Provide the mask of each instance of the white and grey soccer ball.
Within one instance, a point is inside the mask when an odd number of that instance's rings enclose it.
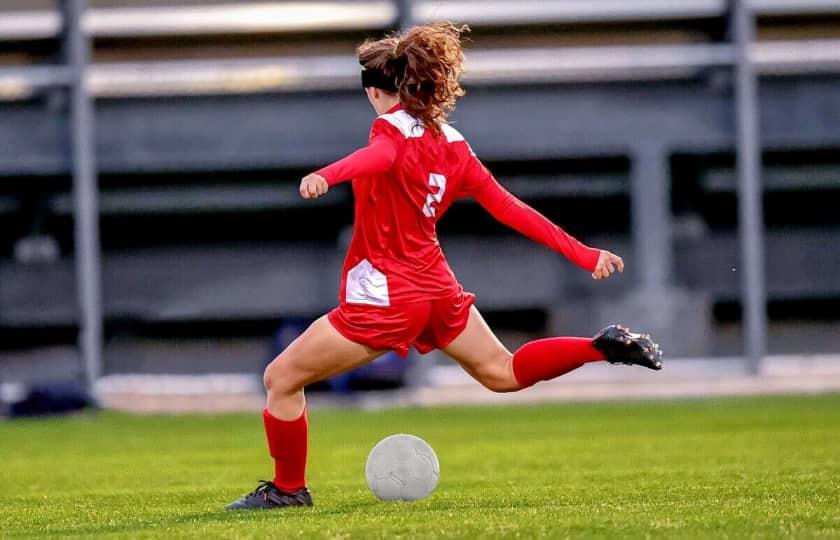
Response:
[[[396,434],[387,437],[378,443],[369,454],[365,469],[366,480],[372,492],[380,499],[386,501],[402,500],[411,501],[422,499],[430,495],[437,486],[440,476],[440,468],[438,458],[430,445],[418,437],[407,434]]]

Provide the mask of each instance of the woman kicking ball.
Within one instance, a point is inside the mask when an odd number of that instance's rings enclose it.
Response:
[[[446,123],[447,115],[464,92],[459,84],[464,56],[459,38],[468,27],[442,23],[410,28],[400,34],[364,43],[357,49],[363,89],[376,112],[367,146],[301,179],[300,195],[307,200],[322,197],[336,184],[351,180],[355,199],[354,232],[343,268],[339,306],[317,320],[266,368],[264,379],[268,402],[263,414],[269,452],[275,463],[274,481],[262,481],[255,491],[226,506],[230,509],[262,509],[313,505],[305,479],[308,429],[304,386],[366,364],[389,350],[405,355],[412,346],[422,354],[440,348],[481,384],[493,392],[514,392],[567,373],[587,363],[602,361],[661,369],[661,350],[649,337],[613,324],[593,337],[556,337],[528,342],[512,354],[496,337],[473,304],[476,295],[464,291],[446,261],[436,235],[436,224],[456,199],[472,197],[498,221],[561,254],[600,281],[625,268],[620,256],[584,245],[503,188],[473,152],[462,134]]]

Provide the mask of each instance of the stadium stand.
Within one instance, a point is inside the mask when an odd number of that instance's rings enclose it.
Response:
[[[83,24],[95,43],[87,80],[97,101],[97,148],[100,173],[106,322],[110,334],[181,338],[219,321],[231,324],[229,333],[262,336],[280,316],[314,316],[334,303],[343,236],[352,214],[349,192],[341,189],[313,207],[295,197],[299,175],[363,144],[371,112],[358,90],[358,67],[351,52],[355,42],[409,23],[448,18],[474,27],[465,80],[469,94],[454,116],[478,153],[512,190],[586,240],[616,247],[630,256],[632,283],[653,284],[679,305],[674,312],[699,326],[698,339],[664,338],[663,347],[678,354],[727,353],[714,348],[714,334],[737,318],[737,290],[731,70],[736,55],[729,37],[729,2],[722,0],[584,0],[507,2],[448,1],[264,2],[99,0],[92,2]],[[832,210],[840,200],[840,4],[826,0],[751,0],[758,18],[757,41],[749,51],[762,78],[760,109],[766,168],[764,175],[770,311],[777,321],[802,311],[828,318],[840,295],[840,253],[820,248],[840,237],[840,218]],[[58,87],[71,76],[58,59],[62,18],[51,1],[6,0],[0,8],[0,332],[5,350],[72,344],[76,322],[72,259],[72,218],[64,93]],[[537,327],[585,333],[618,308],[607,300],[622,287],[613,283],[597,288],[544,250],[509,235],[467,202],[442,225],[445,248],[466,286],[480,291],[481,307],[517,328],[509,313],[539,313]],[[656,213],[668,243],[653,272],[633,256],[641,251],[632,211]],[[14,258],[17,245],[35,237],[55,238],[61,253],[57,260],[27,265]],[[633,184],[664,185],[665,201],[634,200]],[[665,297],[655,293],[648,304],[626,309],[640,319]],[[568,309],[581,303],[600,305],[586,315],[570,321]],[[609,213],[602,221],[590,219],[598,209]],[[108,369],[119,370],[119,359],[110,356]],[[317,225],[305,232],[300,220]],[[831,347],[828,341],[805,346]]]

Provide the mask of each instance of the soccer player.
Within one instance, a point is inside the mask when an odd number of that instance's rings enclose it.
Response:
[[[301,179],[300,194],[305,200],[324,196],[332,186],[351,179],[355,200],[355,229],[343,268],[339,306],[317,320],[265,369],[264,380],[268,402],[263,414],[269,452],[275,463],[274,481],[262,481],[256,490],[229,504],[228,509],[262,509],[313,505],[305,480],[308,428],[304,386],[363,365],[391,349],[404,356],[412,346],[422,353],[440,348],[481,384],[493,392],[513,392],[564,374],[590,362],[604,361],[661,369],[661,350],[650,338],[614,324],[592,338],[556,337],[528,342],[513,354],[497,339],[473,304],[476,296],[463,290],[447,263],[436,236],[436,224],[455,200],[470,196],[500,222],[560,253],[599,281],[624,268],[623,260],[613,253],[584,245],[503,188],[474,154],[462,134],[446,123],[447,115],[464,92],[459,83],[464,58],[459,37],[469,28],[442,23],[412,27],[401,34],[363,43],[357,50],[363,87],[378,116],[373,122],[367,146]]]

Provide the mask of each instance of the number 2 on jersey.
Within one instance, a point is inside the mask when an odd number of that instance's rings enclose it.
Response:
[[[435,217],[437,208],[432,204],[440,204],[444,195],[446,187],[446,178],[442,174],[430,173],[429,178],[429,184],[433,189],[438,188],[436,193],[432,192],[427,195],[425,203],[423,207],[423,212],[425,216],[431,218]]]

